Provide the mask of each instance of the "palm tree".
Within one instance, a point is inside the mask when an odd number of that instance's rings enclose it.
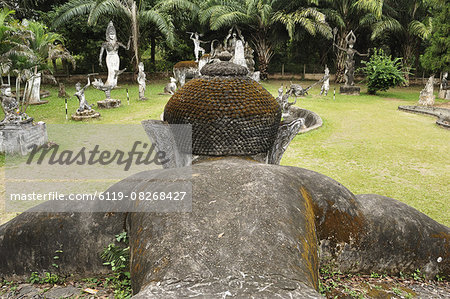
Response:
[[[205,24],[208,23],[211,29],[215,30],[236,25],[242,26],[252,33],[251,39],[258,56],[259,66],[262,80],[267,78],[267,69],[273,54],[273,47],[277,39],[277,23],[284,24],[291,38],[298,24],[313,35],[318,32],[326,34],[328,27],[328,32],[330,32],[329,28],[325,22],[324,16],[314,8],[298,8],[292,11],[284,10],[285,7],[289,5],[290,1],[274,0],[230,0],[226,1],[218,0],[209,0],[200,6],[200,22]]]
[[[181,0],[157,1],[156,5],[152,7],[140,0],[138,5],[135,0],[71,0],[61,7],[60,13],[54,22],[54,26],[58,26],[62,24],[67,23],[74,17],[82,15],[88,15],[88,24],[95,24],[101,16],[117,16],[122,17],[130,22],[131,26],[131,34],[134,57],[133,56],[135,70],[137,70],[140,61],[139,44],[139,35],[140,26],[144,26],[152,24],[165,36],[169,43],[173,42],[174,38],[173,33],[175,29],[170,16],[165,12],[165,8],[170,5],[182,7],[188,6],[186,1]]]
[[[431,36],[432,30],[432,13],[431,8],[440,1],[422,0],[388,0],[384,1],[378,0],[359,0],[356,5],[361,9],[371,9],[373,13],[368,15],[365,21],[372,26],[372,33],[371,38],[374,39],[390,33],[400,45],[403,59],[403,68],[407,86],[409,83],[409,74],[415,59],[417,60],[419,54],[418,50],[422,41],[427,39]]]

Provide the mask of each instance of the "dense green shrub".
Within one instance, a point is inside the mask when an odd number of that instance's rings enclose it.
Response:
[[[361,61],[366,66],[361,69],[367,77],[368,94],[374,94],[378,91],[387,91],[390,87],[394,87],[406,81],[401,70],[401,58],[396,58],[392,60],[391,56],[386,55],[382,49],[375,49],[374,54],[371,56],[369,61]]]

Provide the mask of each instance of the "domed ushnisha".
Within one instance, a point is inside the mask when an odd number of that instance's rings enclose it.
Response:
[[[165,107],[164,114],[164,120],[171,124],[192,124],[192,153],[196,155],[218,156],[229,155],[253,155],[261,153],[267,153],[274,143],[281,120],[281,110],[275,98],[264,88],[254,80],[246,76],[247,69],[234,63],[222,61],[206,65],[201,71],[203,76],[189,81],[172,96]]]

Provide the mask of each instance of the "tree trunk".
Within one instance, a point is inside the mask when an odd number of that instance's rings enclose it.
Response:
[[[337,51],[336,56],[336,72],[335,83],[341,83],[345,82],[344,76],[345,68],[346,53],[343,51],[336,48],[335,47],[335,51]],[[345,32],[340,35],[338,35],[338,39],[337,43],[339,47],[344,48],[346,48],[346,42],[345,38],[347,34],[347,32]]]
[[[403,64],[402,70],[403,70],[406,81],[403,86],[409,86],[409,80],[410,80],[409,76],[412,66],[413,48],[410,40],[408,38],[408,42],[404,44],[403,51]]]
[[[155,64],[156,47],[156,41],[155,37],[152,36],[151,39],[151,62],[154,66]]]
[[[258,56],[259,65],[260,77],[262,80],[266,80],[268,76],[267,70],[271,59],[273,55],[273,49],[271,43],[266,39],[266,35],[263,31],[253,36],[253,43],[256,49],[256,52]]]
[[[138,45],[139,45],[138,41],[139,35],[139,26],[137,16],[137,11],[136,2],[132,1],[131,13],[132,29],[132,39],[133,43],[134,59],[134,64],[135,72],[137,72],[139,63],[140,62],[139,51]]]

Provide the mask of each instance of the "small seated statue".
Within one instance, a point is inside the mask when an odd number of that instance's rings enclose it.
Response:
[[[10,85],[1,85],[1,106],[4,113],[5,117],[0,123],[1,124],[17,124],[21,122],[30,118],[26,113],[20,111],[19,105],[16,99],[12,96]]]
[[[170,78],[171,82],[166,85],[164,89],[164,93],[173,95],[175,92],[177,88],[176,82],[178,81],[174,78],[172,77]]]

